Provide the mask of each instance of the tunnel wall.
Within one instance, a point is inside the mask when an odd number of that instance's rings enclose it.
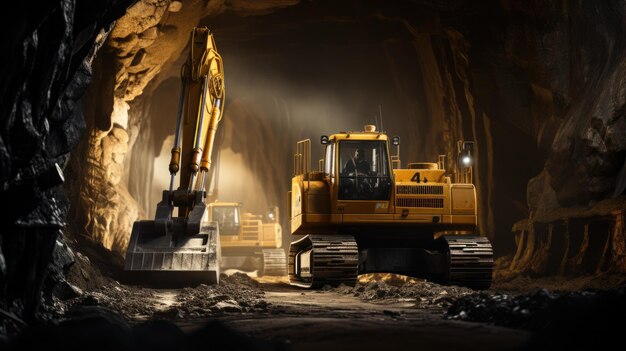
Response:
[[[596,275],[607,273],[626,273],[626,245],[624,225],[624,212],[623,205],[614,203],[599,211],[590,211],[586,213],[567,216],[561,219],[555,219],[546,223],[524,220],[517,223],[513,228],[517,249],[511,259],[505,258],[499,261],[495,281],[506,281],[521,275],[535,277],[558,275],[565,276]]]
[[[101,46],[115,19],[122,15],[130,1],[105,1],[94,3],[87,1],[62,0],[44,2],[24,1],[12,4],[11,14],[1,21],[3,56],[0,68],[0,87],[2,94],[2,104],[0,108],[0,183],[4,185],[0,191],[5,210],[1,217],[0,246],[0,308],[27,322],[34,320],[41,298],[41,288],[56,241],[66,224],[66,215],[69,203],[61,183],[72,178],[66,167],[70,151],[78,144],[85,127],[82,107],[84,95],[92,76],[91,64],[97,50]]]

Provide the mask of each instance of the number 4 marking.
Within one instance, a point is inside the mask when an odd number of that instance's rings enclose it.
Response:
[[[418,172],[416,172],[411,179],[411,181],[415,182],[420,183],[420,173]]]

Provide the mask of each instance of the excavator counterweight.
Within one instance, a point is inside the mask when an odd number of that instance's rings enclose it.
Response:
[[[209,220],[205,186],[206,176],[211,169],[211,156],[217,128],[222,116],[225,95],[222,59],[216,49],[214,38],[208,28],[193,28],[191,35],[189,55],[181,70],[181,86],[177,125],[169,170],[171,178],[169,190],[164,190],[161,202],[157,206],[155,219],[134,222],[125,261],[125,269],[135,280],[162,283],[218,283],[221,254],[219,239],[219,225]],[[174,189],[175,176],[180,171],[180,183],[178,189]],[[174,216],[174,208],[178,208],[178,216]]]

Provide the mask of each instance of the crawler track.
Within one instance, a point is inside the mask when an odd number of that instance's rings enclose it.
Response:
[[[286,255],[284,249],[263,249],[263,266],[261,275],[266,276],[282,276],[286,275],[287,261]]]
[[[484,237],[472,236],[446,236],[442,238],[447,243],[449,251],[449,275],[446,283],[452,285],[466,286],[475,289],[488,289],[492,283],[493,260],[493,249],[488,239]]]
[[[291,244],[289,255],[289,278],[292,285],[308,288],[317,288],[326,285],[336,286],[342,283],[350,285],[355,285],[358,272],[358,249],[356,241],[352,236],[340,235],[308,235]],[[311,277],[304,277],[298,274],[296,267],[297,254],[311,249]]]

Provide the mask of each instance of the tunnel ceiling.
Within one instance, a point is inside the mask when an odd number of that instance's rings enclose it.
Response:
[[[225,64],[227,96],[221,148],[239,153],[250,177],[248,192],[262,192],[267,206],[277,204],[285,214],[284,197],[291,174],[291,157],[295,141],[343,130],[359,129],[382,109],[385,131],[402,136],[402,161],[433,160],[441,153],[453,161],[457,139],[474,140],[477,144],[476,176],[479,193],[481,228],[503,252],[512,248],[511,225],[522,219],[547,220],[557,209],[586,206],[624,193],[625,122],[624,4],[615,2],[585,3],[498,1],[479,2],[465,1],[367,1],[193,1],[137,1],[116,24],[93,64],[96,77],[86,102],[87,126],[96,131],[80,145],[75,157],[93,160],[93,164],[74,163],[77,177],[91,177],[83,189],[70,189],[77,206],[76,216],[86,223],[87,231],[113,249],[123,250],[131,224],[136,218],[147,217],[160,192],[150,182],[165,171],[155,168],[153,159],[159,156],[168,135],[172,134],[178,91],[178,75],[192,26],[205,25],[213,31]],[[92,194],[104,193],[110,201],[95,201]],[[86,204],[97,203],[85,213]]]

